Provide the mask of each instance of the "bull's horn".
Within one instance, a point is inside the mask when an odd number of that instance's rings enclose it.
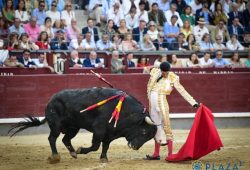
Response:
[[[145,118],[145,122],[149,124],[150,125],[155,125],[155,124],[151,119],[150,117],[146,116]]]

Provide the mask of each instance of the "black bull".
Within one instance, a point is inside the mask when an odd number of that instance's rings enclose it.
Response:
[[[86,154],[92,151],[95,151],[99,149],[101,142],[102,144],[102,152],[100,158],[103,161],[107,161],[107,153],[110,143],[114,140],[121,137],[125,137],[128,142],[129,147],[135,150],[139,149],[143,144],[154,137],[157,128],[149,120],[149,115],[141,103],[131,95],[127,95],[124,101],[116,128],[114,128],[114,120],[109,124],[109,120],[114,109],[118,102],[118,98],[111,101],[95,109],[81,113],[79,112],[91,105],[115,95],[121,94],[121,90],[106,88],[91,88],[87,89],[76,89],[64,90],[53,95],[46,107],[45,112],[45,119],[41,121],[36,118],[29,116],[29,121],[24,122],[20,122],[13,127],[9,132],[14,131],[13,135],[27,128],[43,124],[47,121],[50,128],[50,134],[48,138],[52,152],[52,156],[49,159],[50,163],[55,163],[61,161],[56,147],[56,140],[61,132],[65,134],[62,140],[64,144],[69,151],[72,157],[76,158],[78,154]],[[71,143],[71,139],[75,137],[78,132],[81,128],[89,131],[93,133],[92,146],[87,148],[79,147],[76,152]]]

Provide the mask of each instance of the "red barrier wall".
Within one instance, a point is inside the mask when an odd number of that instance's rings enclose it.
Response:
[[[107,86],[105,84],[92,75],[30,75],[28,76],[24,75],[22,76],[0,76],[0,118],[15,117],[23,117],[24,114],[32,114],[38,116],[44,116],[44,109],[51,96],[55,93],[63,89],[72,88],[80,88],[98,86]],[[187,90],[198,102],[202,102],[212,109],[213,112],[250,112],[250,73],[238,73],[236,74],[180,74],[181,82]],[[146,86],[149,76],[144,74],[126,74],[122,75],[102,75],[116,87],[125,91],[129,94],[133,95],[147,106]],[[196,112],[193,108],[174,90],[170,97],[169,95],[170,112],[179,113],[185,113]]]

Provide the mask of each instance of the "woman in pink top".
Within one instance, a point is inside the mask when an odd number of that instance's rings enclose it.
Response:
[[[137,42],[132,39],[132,35],[131,33],[127,33],[126,35],[125,33],[125,39],[126,40],[122,41],[121,46],[122,50],[125,51],[129,51],[138,50],[139,48],[138,44],[137,43]]]

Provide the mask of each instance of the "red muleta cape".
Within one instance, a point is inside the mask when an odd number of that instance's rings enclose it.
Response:
[[[196,160],[206,155],[215,150],[219,150],[223,145],[220,138],[215,125],[214,122],[214,117],[210,109],[209,109],[203,104],[201,104],[201,105],[197,111],[192,127],[190,131],[187,139],[185,143],[178,152],[179,153],[173,154],[171,155],[166,158],[167,161],[179,161],[192,160]]]

